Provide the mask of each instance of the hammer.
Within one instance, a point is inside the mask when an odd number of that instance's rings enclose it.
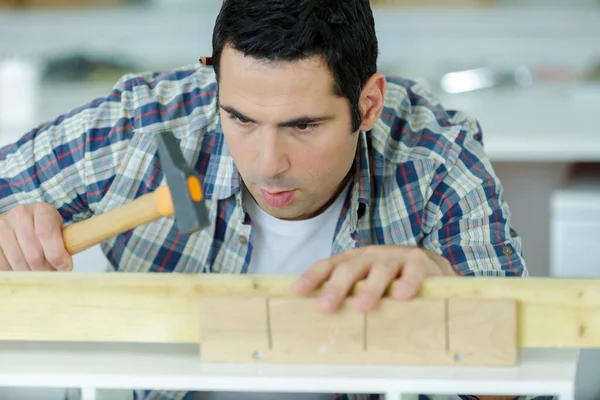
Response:
[[[189,167],[182,154],[179,143],[171,131],[165,131],[157,134],[156,139],[160,162],[166,178],[166,184],[153,191],[138,198],[125,205],[89,219],[69,225],[63,228],[63,238],[67,251],[72,255],[85,250],[107,239],[137,227],[165,217],[175,216],[176,225],[179,232],[183,234],[189,234],[197,231],[208,225],[208,211],[205,204],[199,174]]]

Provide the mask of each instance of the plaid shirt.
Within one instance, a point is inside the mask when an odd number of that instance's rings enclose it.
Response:
[[[208,228],[190,235],[179,235],[172,219],[165,218],[117,236],[103,243],[102,247],[114,270],[131,272],[246,273],[252,252],[253,227],[242,206],[241,179],[224,142],[216,100],[217,87],[213,69],[195,65],[163,73],[149,73],[124,76],[109,94],[35,128],[14,143],[0,150],[0,213],[24,203],[46,202],[57,208],[67,224],[109,211],[165,184],[154,140],[156,132],[170,129],[180,141],[184,157],[201,175],[211,223]],[[447,258],[458,273],[465,276],[527,276],[526,268],[521,253],[521,239],[511,227],[509,209],[502,196],[502,188],[484,151],[481,129],[477,121],[462,113],[445,109],[415,82],[389,77],[383,113],[372,132],[361,132],[355,167],[355,175],[336,228],[332,253],[336,254],[354,247],[375,244],[395,244],[425,247]],[[144,393],[140,398],[165,400],[189,398],[191,394],[155,391]]]

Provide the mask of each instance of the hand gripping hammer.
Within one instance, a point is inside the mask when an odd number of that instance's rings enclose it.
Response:
[[[85,250],[105,240],[144,224],[150,223],[163,217],[175,216],[175,220],[178,231],[183,234],[189,234],[199,230],[208,225],[208,213],[199,176],[186,162],[181,151],[179,142],[169,130],[156,135],[156,139],[161,165],[166,178],[166,185],[160,187],[153,192],[144,195],[125,205],[89,219],[66,226],[63,230],[63,237],[66,249],[72,255]]]

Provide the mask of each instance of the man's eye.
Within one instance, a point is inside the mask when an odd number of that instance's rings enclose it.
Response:
[[[305,123],[307,124],[299,124],[295,127],[298,132],[303,133],[309,133],[313,131],[316,128],[317,124],[311,124]]]
[[[248,120],[234,115],[230,115],[230,118],[236,123],[243,126],[249,125],[251,122]]]

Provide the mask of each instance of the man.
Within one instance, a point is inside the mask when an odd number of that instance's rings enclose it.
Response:
[[[358,311],[370,311],[391,283],[398,280],[398,290],[391,295],[400,301],[412,298],[426,276],[527,276],[520,238],[511,226],[509,210],[502,196],[502,188],[483,149],[481,129],[475,120],[460,112],[446,110],[414,82],[384,76],[377,71],[378,47],[371,10],[367,0],[225,0],[216,22],[213,39],[213,66],[196,66],[159,74],[126,75],[110,94],[36,128],[0,153],[0,268],[4,270],[71,270],[73,261],[62,243],[61,226],[111,210],[157,188],[164,181],[153,137],[161,130],[172,130],[180,140],[185,159],[201,173],[212,224],[199,234],[179,235],[171,219],[163,219],[106,241],[102,247],[115,270],[130,272],[294,274],[300,276],[292,289],[303,294],[325,284],[317,305],[322,312],[335,312],[357,280],[366,283],[352,304]],[[218,398],[218,394],[154,393],[139,394],[146,399]],[[329,396],[306,396],[300,398],[321,399]]]

